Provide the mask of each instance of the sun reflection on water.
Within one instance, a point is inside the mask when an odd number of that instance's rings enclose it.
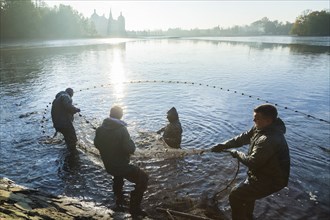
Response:
[[[110,71],[109,75],[110,81],[113,86],[113,95],[116,99],[117,104],[120,104],[121,100],[125,97],[125,88],[124,83],[127,79],[126,78],[125,69],[123,63],[123,55],[124,51],[119,48],[114,48],[110,64]]]

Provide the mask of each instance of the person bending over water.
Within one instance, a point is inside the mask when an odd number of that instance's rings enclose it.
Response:
[[[51,113],[53,125],[54,129],[55,127],[56,132],[59,132],[63,134],[66,144],[69,150],[75,150],[76,148],[77,137],[76,134],[75,129],[72,123],[74,119],[73,115],[78,112],[80,112],[80,109],[75,107],[72,103],[73,89],[69,88],[68,88],[64,91],[62,91],[57,94],[53,102],[52,103]]]
[[[173,148],[180,148],[182,136],[182,129],[181,125],[177,111],[175,107],[172,107],[167,113],[167,118],[169,122],[170,123],[166,126],[157,131],[158,134],[161,134],[163,131],[163,139],[167,145]]]
[[[140,205],[143,199],[143,195],[147,188],[148,176],[145,172],[135,165],[130,164],[130,155],[134,153],[136,148],[134,143],[131,139],[126,127],[126,123],[122,121],[123,111],[119,106],[113,106],[110,111],[110,117],[105,119],[100,127],[97,128],[94,140],[94,144],[99,151],[106,170],[106,171],[113,176],[113,191],[115,196],[117,208],[123,210],[124,198],[123,192],[124,178],[131,182],[135,183],[135,188],[130,195],[130,205],[129,210],[132,216],[146,216],[147,214],[141,209]]]

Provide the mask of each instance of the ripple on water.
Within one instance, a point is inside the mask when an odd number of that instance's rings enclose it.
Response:
[[[207,149],[250,128],[252,124],[252,111],[255,106],[265,102],[254,98],[258,97],[292,108],[290,110],[279,107],[280,117],[286,122],[288,131],[286,135],[291,151],[292,169],[288,188],[258,202],[255,211],[257,219],[313,219],[326,219],[329,214],[329,126],[292,111],[297,109],[326,119],[329,114],[328,48],[315,47],[307,49],[275,45],[265,48],[264,44],[254,47],[248,44],[212,43],[201,41],[179,41],[161,40],[142,43],[123,44],[123,47],[109,47],[70,48],[54,50],[37,49],[7,51],[2,54],[1,93],[1,130],[0,134],[1,152],[0,174],[10,178],[17,182],[58,194],[66,194],[109,207],[114,204],[112,190],[112,177],[106,172],[93,144],[94,131],[91,125],[99,126],[104,118],[108,116],[110,107],[116,104],[123,106],[125,120],[132,138],[136,142],[137,151],[131,162],[138,164],[150,174],[150,181],[143,205],[152,210],[158,205],[187,210],[201,202],[208,207],[211,197],[230,181],[236,170],[237,162],[227,154],[199,153],[195,150]],[[69,157],[62,141],[55,142],[47,141],[47,137],[54,134],[50,118],[50,107],[46,111],[42,129],[40,125],[45,106],[51,102],[57,92],[67,87],[69,81],[76,91],[73,102],[82,110],[81,114],[92,123],[86,123],[82,117],[75,116],[75,125],[81,146],[78,157]],[[156,148],[149,143],[157,142],[158,136],[154,132],[167,124],[166,113],[174,105],[178,110],[183,128],[182,151],[164,151],[162,145]],[[144,79],[196,81],[194,85],[181,83],[119,83],[114,80],[116,73],[111,72],[114,54],[118,54],[123,64],[123,80]],[[226,215],[230,215],[227,192],[218,197],[220,208]],[[246,168],[242,166],[238,175],[239,182],[245,177]],[[125,194],[128,198],[133,184],[125,183]],[[191,55],[191,49],[198,49],[199,53]],[[162,53],[158,52],[160,44],[163,48]],[[252,94],[253,98],[241,93]],[[37,114],[27,114],[36,110]]]

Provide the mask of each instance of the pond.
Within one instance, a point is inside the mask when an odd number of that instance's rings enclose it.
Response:
[[[327,219],[330,214],[330,162],[329,65],[330,55],[329,38],[254,37],[250,38],[189,38],[167,39],[89,39],[46,41],[10,42],[1,44],[1,81],[0,85],[1,103],[0,133],[1,151],[0,176],[9,178],[22,185],[40,189],[51,193],[72,196],[110,208],[114,205],[111,176],[106,173],[93,145],[95,131],[92,126],[99,126],[108,115],[111,106],[120,104],[124,109],[124,119],[128,124],[128,129],[137,146],[137,155],[131,159],[150,175],[149,187],[144,197],[143,206],[156,217],[154,207],[191,208],[191,204],[196,207],[212,206],[212,197],[232,180],[237,168],[237,162],[230,155],[213,153],[178,155],[156,154],[152,146],[159,141],[155,131],[167,124],[166,113],[173,105],[177,108],[183,128],[182,148],[186,151],[207,149],[247,130],[253,126],[252,116],[254,107],[267,102],[276,104],[281,119],[285,122],[287,129],[286,138],[289,145],[291,157],[291,173],[288,187],[273,195],[256,202],[255,219]],[[70,158],[60,135],[49,141],[54,132],[50,116],[50,104],[57,93],[71,86],[75,91],[73,98],[74,104],[81,109],[81,116],[75,115],[74,125],[78,135],[80,151],[76,158]],[[217,197],[217,212],[213,218],[231,218],[227,191]],[[244,180],[246,169],[242,164],[235,183]],[[133,185],[126,183],[126,195]],[[247,146],[240,149],[246,152]]]

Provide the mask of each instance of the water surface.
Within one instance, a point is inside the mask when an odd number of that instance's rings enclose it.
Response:
[[[35,42],[17,42],[1,45],[1,88],[0,131],[1,151],[0,176],[8,177],[20,184],[56,194],[63,194],[94,202],[98,205],[111,208],[114,204],[113,200],[111,176],[105,172],[101,160],[91,152],[97,152],[93,146],[94,131],[91,125],[98,126],[109,113],[110,107],[115,104],[123,106],[128,129],[137,144],[139,154],[133,158],[133,162],[138,164],[150,174],[150,184],[145,196],[144,207],[155,215],[153,209],[157,206],[186,209],[203,207],[209,213],[213,210],[219,218],[229,218],[228,190],[219,196],[217,204],[212,203],[212,197],[230,182],[237,168],[237,162],[228,155],[211,153],[170,156],[156,153],[149,143],[156,143],[158,137],[154,132],[166,124],[166,111],[174,105],[178,110],[183,128],[183,150],[204,149],[239,134],[252,126],[252,113],[254,107],[267,101],[277,105],[280,116],[288,127],[286,136],[290,149],[292,163],[290,181],[288,187],[275,194],[256,202],[255,219],[327,219],[330,213],[329,208],[330,202],[329,115],[329,40],[317,38],[305,39],[269,38],[193,39],[114,39],[106,39]],[[59,135],[53,143],[44,143],[48,136],[52,136],[54,131],[50,119],[50,105],[56,93],[70,86],[75,90],[74,102],[82,111],[83,117],[76,116],[74,122],[80,143],[79,154],[75,156],[69,155]],[[246,174],[245,166],[241,167],[236,181],[242,181]],[[125,190],[129,192],[132,186],[127,183]],[[247,151],[247,147],[242,147],[241,151]],[[216,205],[220,210],[213,209]]]

